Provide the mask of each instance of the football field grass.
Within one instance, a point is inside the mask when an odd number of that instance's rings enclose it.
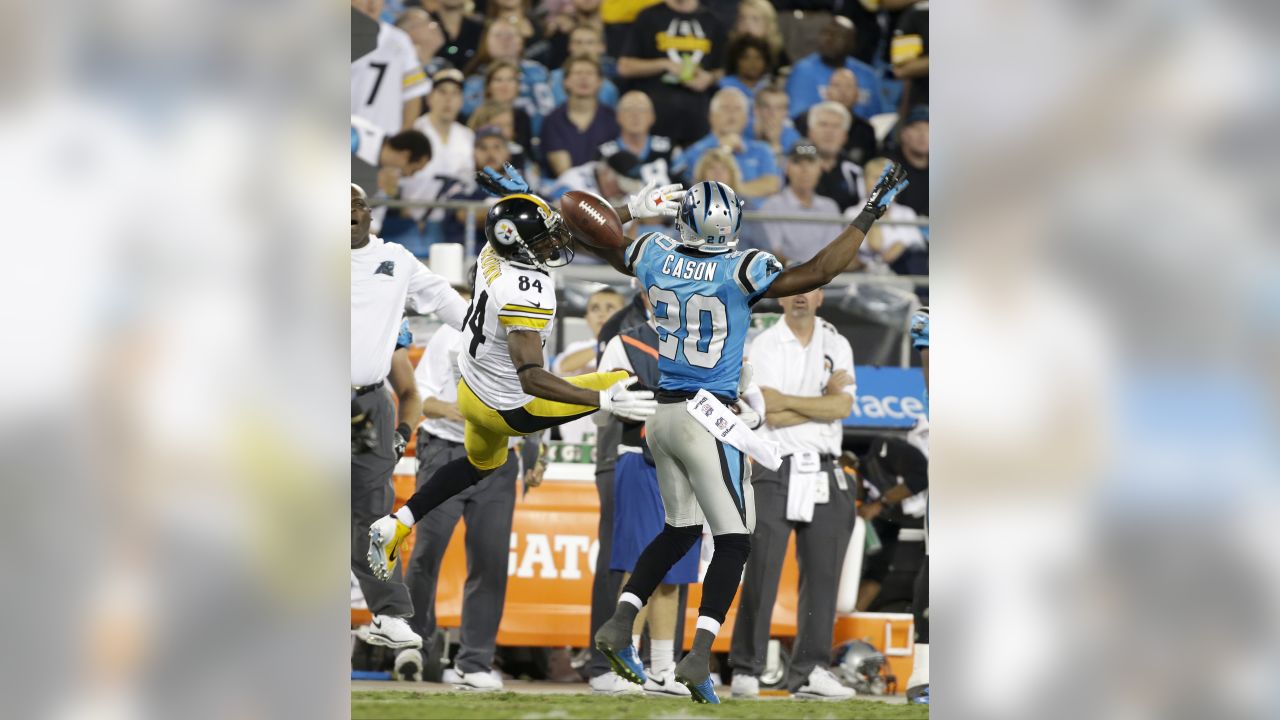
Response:
[[[477,693],[471,694],[442,692],[427,693],[400,691],[357,691],[352,692],[352,720],[415,720],[441,718],[475,719],[484,718],[526,718],[530,720],[582,718],[766,718],[770,720],[808,719],[875,720],[922,720],[928,718],[928,708],[924,706],[896,705],[873,701],[855,700],[836,702],[778,700],[725,700],[718,706],[696,704],[686,699],[653,698],[642,696],[613,697],[584,694]]]

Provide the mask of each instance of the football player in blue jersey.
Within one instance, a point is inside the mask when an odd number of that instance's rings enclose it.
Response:
[[[669,569],[697,542],[705,518],[714,537],[714,553],[705,577],[693,648],[676,666],[676,679],[687,686],[696,702],[719,703],[710,678],[709,658],[712,644],[735,595],[749,551],[755,512],[747,459],[739,448],[716,439],[685,407],[702,388],[727,407],[737,403],[751,307],[762,298],[797,295],[826,285],[853,261],[868,230],[907,183],[902,166],[890,162],[873,189],[862,211],[844,231],[810,260],[785,270],[773,255],[759,250],[736,251],[743,204],[732,188],[717,182],[701,182],[685,192],[677,217],[678,240],[656,232],[643,235],[624,248],[586,248],[623,273],[637,277],[652,306],[659,339],[658,409],[646,423],[646,435],[655,459],[666,518],[664,529],[643,552],[621,595],[614,616],[595,634],[595,643],[622,677],[641,685],[646,679],[631,639],[633,621]]]

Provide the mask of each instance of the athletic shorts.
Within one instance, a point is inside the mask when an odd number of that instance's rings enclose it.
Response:
[[[655,467],[647,463],[641,453],[620,453],[615,468],[615,487],[612,555],[609,569],[632,572],[640,555],[652,540],[664,529],[665,515]],[[664,575],[662,583],[677,585],[697,582],[701,540]]]
[[[458,385],[458,408],[464,419],[464,445],[469,462],[480,471],[496,469],[505,463],[508,453],[507,439],[547,429],[595,412],[599,408],[534,398],[523,406],[509,410],[497,410],[484,403],[461,379]],[[624,371],[586,374],[563,379],[567,382],[578,387],[604,391],[629,374]]]

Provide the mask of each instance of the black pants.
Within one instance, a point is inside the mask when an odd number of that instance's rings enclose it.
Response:
[[[830,493],[828,503],[815,506],[812,522],[793,522],[786,519],[787,495],[791,460],[788,456],[776,473],[755,465],[752,478],[756,501],[756,523],[752,538],[752,550],[747,562],[731,647],[730,664],[738,672],[759,676],[764,670],[771,618],[790,533],[795,530],[799,571],[799,593],[797,613],[797,630],[787,686],[793,691],[806,684],[809,673],[817,666],[827,666],[830,661],[839,580],[855,520],[854,486],[848,482],[843,490],[832,476],[833,463],[824,460],[822,467],[827,473]]]
[[[456,658],[456,666],[460,672],[486,672],[491,669],[500,622],[503,614],[508,577],[508,555],[516,493],[517,456],[511,453],[505,464],[478,484],[454,496],[430,512],[416,524],[417,533],[409,565],[407,584],[418,612],[410,622],[411,627],[426,639],[436,630],[435,602],[439,574],[444,554],[459,519],[466,518],[465,542],[468,572],[463,596],[460,650]],[[441,466],[466,455],[462,445],[431,437],[419,430],[417,452],[419,463],[416,486],[420,489]]]
[[[395,425],[395,408],[388,388],[384,386],[357,398],[356,402],[362,410],[370,413],[378,434],[378,446],[375,450],[353,455],[351,462],[351,569],[355,575],[370,611],[376,614],[405,617],[413,615],[414,609],[408,590],[399,577],[399,566],[392,581],[379,580],[372,573],[368,564],[369,528],[373,522],[391,512],[395,498],[392,477],[396,461],[392,445]]]

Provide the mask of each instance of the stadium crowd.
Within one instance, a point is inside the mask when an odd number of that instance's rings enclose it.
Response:
[[[615,201],[653,179],[686,183],[708,179],[728,181],[755,211],[788,215],[857,213],[886,158],[906,164],[912,180],[886,219],[871,235],[850,271],[928,274],[928,228],[908,223],[929,214],[928,3],[911,0],[705,0],[353,0],[352,6],[376,26],[377,48],[351,63],[352,153],[377,169],[377,192],[370,201],[482,200],[473,178],[476,168],[511,161],[539,194],[552,202],[570,190],[588,190]],[[425,258],[434,243],[467,241],[465,210],[377,208],[373,231]],[[779,221],[750,223],[743,231],[741,247],[764,248],[790,261],[808,260],[837,225]]]
[[[928,3],[909,0],[538,0],[353,0],[352,7],[376,26],[377,46],[351,63],[352,154],[377,174],[370,201],[494,200],[474,182],[476,169],[512,163],[550,203],[572,190],[589,190],[617,202],[648,182],[723,181],[765,215],[856,216],[888,159],[904,164],[912,182],[887,212],[888,223],[874,225],[850,271],[928,275],[928,228],[911,222],[929,216]],[[783,300],[781,319],[747,351],[768,411],[761,431],[782,444],[788,462],[780,472],[753,477],[761,509],[723,678],[740,698],[757,695],[762,682],[814,697],[837,698],[878,689],[884,657],[854,647],[834,666],[829,655],[843,552],[834,553],[860,516],[881,550],[867,554],[856,604],[858,610],[920,610],[915,566],[894,568],[901,531],[922,528],[927,474],[927,422],[908,438],[879,439],[845,454],[840,421],[849,414],[857,384],[850,342],[820,317],[821,290]],[[516,486],[537,487],[544,469],[532,440],[498,473],[436,510],[414,548],[406,580],[415,612],[408,624],[424,644],[398,653],[396,672],[484,690],[503,686],[494,655],[508,571],[508,542]],[[591,633],[608,617],[651,527],[630,527],[648,512],[661,529],[661,502],[652,481],[637,480],[654,467],[638,428],[603,416],[598,427],[589,418],[553,431],[558,440],[597,440],[596,476],[600,495],[600,564],[593,591]],[[622,367],[641,376],[657,372],[643,348],[657,344],[644,298],[605,289],[586,299],[590,338],[564,348],[550,365],[561,376]],[[433,467],[461,453],[462,434],[450,358],[457,331],[434,334],[415,375],[425,418],[416,429],[420,486]],[[696,550],[662,584],[652,611],[636,625],[637,646],[647,621],[646,649],[657,683],[648,691],[678,695],[683,687],[664,682],[683,637],[684,586],[696,580]],[[467,227],[483,228],[484,216],[464,209],[375,207],[372,232],[425,258],[435,243],[467,243]],[[450,669],[439,675],[447,651],[434,622],[435,583],[446,544],[459,517],[485,516],[485,531],[466,534],[468,572],[459,649]],[[789,538],[794,531],[802,570],[800,626],[784,676],[765,680],[769,619]],[[767,219],[743,226],[741,248],[765,248],[787,263],[804,262],[831,240],[838,225]],[[584,651],[575,664],[597,693],[640,692],[613,672],[601,653]],[[795,496],[797,475],[814,484],[807,504]]]

